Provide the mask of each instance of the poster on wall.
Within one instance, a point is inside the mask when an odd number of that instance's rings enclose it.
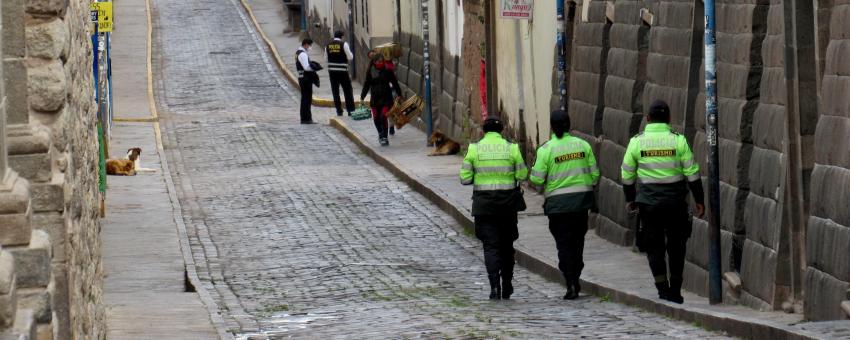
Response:
[[[533,7],[533,0],[500,0],[501,5],[499,10],[501,18],[510,19],[531,19],[532,15]]]

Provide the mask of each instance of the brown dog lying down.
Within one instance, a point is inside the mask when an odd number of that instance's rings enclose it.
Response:
[[[444,134],[438,131],[434,131],[429,139],[429,143],[433,144],[436,149],[432,152],[427,155],[429,156],[452,155],[457,154],[460,150],[460,144],[454,141]]]
[[[141,148],[130,148],[125,159],[109,159],[106,163],[106,170],[108,175],[115,175],[132,176],[136,175],[136,163],[141,153]]]

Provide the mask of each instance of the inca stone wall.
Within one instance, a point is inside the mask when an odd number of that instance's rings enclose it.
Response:
[[[721,259],[726,300],[761,309],[781,309],[803,313],[792,292],[790,221],[785,221],[788,134],[785,23],[788,18],[781,0],[717,1],[717,57],[721,198]],[[619,167],[628,139],[642,128],[643,114],[654,99],[662,99],[671,106],[673,128],[691,141],[705,181],[707,174],[703,50],[703,9],[701,4],[677,0],[643,1],[616,0],[580,2],[573,36],[569,104],[575,134],[589,140],[596,147],[602,175],[598,189],[600,209],[595,219],[596,233],[615,244],[630,245],[633,241],[633,221],[624,211]],[[816,34],[821,44],[810,59],[816,64],[798,66],[823,70],[820,86],[821,116],[819,121],[800,115],[803,165],[802,172],[804,194],[790,199],[806,201],[811,211],[806,237],[805,312],[808,319],[847,319],[840,303],[849,299],[850,259],[845,250],[850,244],[850,221],[846,212],[850,201],[844,192],[850,190],[850,154],[844,142],[850,135],[849,69],[838,59],[850,52],[850,32],[843,23],[850,17],[847,2],[818,1]],[[702,295],[708,294],[708,221],[695,219],[688,249],[685,276],[685,288]],[[813,152],[817,163],[809,183],[806,160]],[[810,151],[809,127],[817,122],[814,151]]]
[[[105,317],[101,302],[102,273],[99,234],[97,176],[98,146],[92,76],[92,52],[88,1],[9,0],[3,2],[3,67],[13,71],[4,74],[4,84],[8,91],[6,142],[10,167],[27,180],[30,193],[29,223],[15,225],[15,230],[4,233],[3,247],[14,257],[17,299],[12,309],[16,309],[20,320],[26,320],[26,313],[32,313],[33,329],[39,338],[103,338]],[[30,327],[23,321],[14,326],[14,331],[23,334],[30,333]],[[4,306],[0,297],[0,310],[11,305]]]
[[[828,21],[828,43],[825,53],[825,63],[820,94],[820,115],[815,132],[815,166],[811,179],[811,195],[806,248],[808,265],[805,275],[806,295],[805,309],[807,317],[817,320],[850,318],[850,310],[842,310],[840,304],[843,299],[846,305],[850,299],[850,256],[850,208],[850,157],[850,104],[850,64],[847,59],[850,54],[850,1],[836,0],[830,10],[831,16]]]

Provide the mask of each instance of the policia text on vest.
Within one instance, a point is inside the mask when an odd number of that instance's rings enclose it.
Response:
[[[352,85],[348,70],[349,70],[349,61],[354,58],[347,42],[342,41],[344,34],[342,31],[336,31],[333,39],[326,47],[330,84],[337,115],[342,116],[342,109],[339,88],[342,87],[345,100],[345,109],[349,116],[355,109]]]
[[[483,125],[485,136],[477,143],[470,144],[459,174],[461,185],[473,185],[473,196],[472,213],[475,223],[475,236],[482,241],[486,268],[491,289],[489,299],[509,299],[513,291],[512,281],[514,262],[514,253],[513,242],[518,238],[517,219],[517,211],[526,209],[518,183],[527,179],[528,170],[517,145],[506,140],[500,135],[503,125],[498,119],[488,118]]]

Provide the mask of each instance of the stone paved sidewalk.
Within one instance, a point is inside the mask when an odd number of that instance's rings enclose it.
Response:
[[[134,177],[111,176],[107,178],[107,213],[101,234],[103,241],[103,263],[106,276],[104,284],[104,300],[107,312],[107,339],[212,339],[220,337],[210,320],[210,314],[196,292],[186,292],[184,259],[181,249],[175,217],[164,170],[157,148],[155,122],[116,122],[110,144],[112,156],[118,158],[130,147],[142,147],[142,166],[157,170],[152,173],[141,173]],[[115,2],[115,15],[120,18],[120,28],[116,29],[113,38],[113,68],[115,111],[115,120],[149,120],[152,116],[147,99],[147,18],[145,1],[125,2]]]
[[[684,306],[658,301],[645,257],[629,248],[612,244],[599,237],[592,229],[587,235],[585,250],[585,267],[582,277],[587,292],[683,320],[700,324],[711,329],[726,331],[733,335],[751,338],[766,338],[770,336],[785,338],[850,338],[850,322],[814,323],[802,323],[802,315],[774,311],[762,312],[745,307],[729,305],[711,306],[705,298],[686,292]],[[471,205],[471,186],[460,186],[457,175],[463,156],[427,157],[426,136],[422,131],[412,127],[404,127],[390,140],[390,147],[380,147],[371,121],[355,121],[347,118],[332,118],[331,123],[360,146],[362,150],[403,180],[447,211],[468,228],[472,228]],[[518,263],[552,280],[562,281],[557,265],[557,257],[554,242],[548,230],[548,222],[542,211],[543,196],[526,190],[525,199],[530,209],[521,213],[519,223],[520,237],[515,246],[518,252]]]

